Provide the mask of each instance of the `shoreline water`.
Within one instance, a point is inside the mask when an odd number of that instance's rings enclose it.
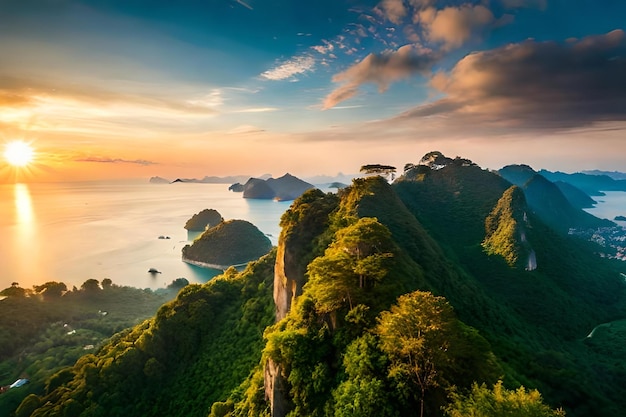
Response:
[[[626,228],[626,221],[619,220],[615,220],[615,216],[626,216],[626,191],[604,191],[605,195],[600,197],[596,197],[597,204],[593,208],[583,209],[587,212],[597,217],[607,219],[612,221],[618,225]]]
[[[215,270],[220,272],[221,273],[227,270],[230,266],[234,266],[236,268],[245,265],[247,265],[247,263],[239,265],[222,265],[200,262],[201,261],[196,261],[183,257],[182,260],[184,262],[198,267]]]
[[[228,191],[228,186],[223,184],[200,184],[184,183],[160,185],[132,182],[78,182],[72,183],[18,184],[0,184],[0,261],[0,289],[8,288],[15,281],[24,289],[50,281],[64,282],[70,288],[79,287],[87,280],[109,278],[117,285],[156,289],[164,287],[179,278],[186,278],[191,283],[204,283],[222,271],[198,266],[181,261],[182,248],[191,242],[184,225],[191,216],[207,208],[214,208],[226,219],[244,219],[254,224],[276,245],[280,233],[279,220],[292,203],[244,199],[241,194]],[[163,273],[154,275],[148,274],[151,267]],[[158,239],[166,235],[171,239]]]

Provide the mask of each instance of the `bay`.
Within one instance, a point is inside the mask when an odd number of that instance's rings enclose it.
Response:
[[[160,288],[183,276],[191,282],[203,283],[222,271],[199,268],[182,262],[180,250],[196,236],[189,236],[184,227],[185,222],[194,214],[209,207],[217,210],[226,220],[239,219],[250,221],[269,237],[273,244],[277,244],[280,218],[291,202],[244,199],[241,193],[229,192],[227,184],[196,184],[192,183],[156,184],[129,182],[76,182],[72,183],[20,184],[0,184],[0,290],[17,281],[24,289],[49,281],[63,281],[69,288],[78,287],[86,280],[110,278],[114,284],[145,288]],[[161,274],[148,274],[149,268],[156,268]]]
[[[598,218],[604,218],[613,221],[622,227],[626,227],[626,221],[616,221],[615,216],[626,216],[626,192],[622,191],[606,191],[604,196],[595,196],[593,197],[598,203],[592,208],[584,210]]]

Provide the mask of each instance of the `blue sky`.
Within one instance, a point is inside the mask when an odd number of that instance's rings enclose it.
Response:
[[[0,141],[27,140],[37,150],[41,178],[140,176],[189,176],[294,172],[303,175],[355,172],[365,163],[403,164],[416,161],[432,149],[469,158],[485,167],[497,168],[510,163],[527,163],[534,167],[568,171],[597,168],[626,171],[626,34],[626,2],[615,0],[500,0],[466,1],[409,0],[358,1],[216,0],[146,1],[0,0],[0,107]]]

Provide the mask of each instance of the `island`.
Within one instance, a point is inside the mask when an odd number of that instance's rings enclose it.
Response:
[[[231,266],[241,266],[266,254],[272,249],[271,240],[251,223],[244,220],[228,220],[208,229],[190,245],[186,245],[182,250],[182,261],[201,267],[224,270]]]
[[[272,178],[265,180],[257,178],[251,178],[243,185],[243,197],[251,199],[271,199],[279,201],[287,201],[296,199],[306,191],[315,187],[315,186],[288,173],[276,179]]]
[[[154,184],[169,184],[170,182],[170,181],[164,178],[158,176],[154,176],[149,179],[149,183]]]
[[[213,209],[205,209],[200,212],[192,216],[186,223],[184,227],[187,230],[191,232],[200,232],[205,230],[208,228],[213,227],[224,221],[223,217],[221,215],[217,210]]]
[[[244,185],[239,182],[232,184],[228,189],[229,191],[238,192],[243,192],[244,190]]]
[[[615,221],[626,221],[626,216],[620,215],[619,215],[614,218]]]

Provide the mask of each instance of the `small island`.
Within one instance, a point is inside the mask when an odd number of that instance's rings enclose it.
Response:
[[[614,218],[615,221],[626,221],[626,216],[620,215],[619,215]]]
[[[191,232],[201,232],[209,228],[216,226],[224,220],[220,213],[214,209],[205,209],[198,213],[193,215],[186,223],[184,227],[187,230]]]
[[[287,201],[296,199],[306,191],[315,187],[315,186],[288,173],[276,179],[272,178],[265,180],[257,178],[250,178],[243,187],[243,197],[250,199],[271,199],[279,201]]]
[[[232,184],[228,189],[229,191],[238,192],[243,192],[244,190],[244,185],[239,182]]]
[[[256,259],[268,253],[272,247],[271,240],[251,223],[244,220],[228,220],[208,229],[190,245],[186,245],[182,250],[182,261],[201,267],[224,270],[231,266],[239,266]]]

